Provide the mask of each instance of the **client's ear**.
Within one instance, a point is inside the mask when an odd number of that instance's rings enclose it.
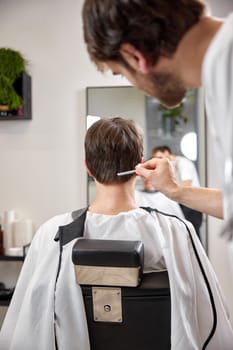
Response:
[[[88,167],[87,162],[85,159],[84,163],[87,170],[87,172],[89,176],[93,177],[92,173],[91,172]]]
[[[149,65],[146,59],[140,51],[138,50],[132,45],[128,43],[123,43],[120,48],[120,52],[125,61],[127,62],[130,67],[134,69],[134,70],[143,74],[145,74],[149,72]]]

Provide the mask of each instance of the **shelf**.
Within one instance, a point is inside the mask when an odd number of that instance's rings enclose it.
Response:
[[[25,257],[26,256],[16,256],[4,255],[0,255],[0,261],[24,261]]]
[[[12,296],[13,296],[14,288],[6,288],[5,284],[4,283],[0,281],[0,307],[3,306],[8,306],[10,303]],[[18,262],[16,261],[23,263],[27,253],[30,243],[22,247],[23,249],[23,255],[19,256],[4,255],[0,255],[0,261],[9,261]]]
[[[7,289],[4,291],[5,290],[0,290],[0,306],[7,306],[9,305],[14,292],[14,288],[10,288],[12,289]]]
[[[22,247],[22,251],[23,255],[16,256],[14,255],[4,255],[6,254],[0,255],[0,261],[24,261],[27,254],[28,250],[30,246],[30,243],[27,244]]]
[[[7,298],[9,299],[2,300],[0,296],[0,306],[9,306],[11,299],[11,297]]]

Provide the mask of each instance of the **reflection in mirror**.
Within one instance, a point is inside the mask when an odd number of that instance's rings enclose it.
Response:
[[[202,94],[200,90],[194,90],[188,93],[180,106],[174,109],[170,110],[162,106],[156,98],[152,97],[147,97],[135,88],[131,86],[115,86],[111,87],[88,87],[86,91],[87,128],[94,122],[102,117],[108,117],[119,116],[133,120],[142,127],[144,135],[144,160],[151,158],[151,152],[154,147],[164,145],[169,146],[175,155],[185,157],[189,159],[194,163],[199,175],[201,185],[205,187],[205,179],[206,175],[205,166],[205,145],[203,141],[205,133],[205,121]],[[88,177],[87,196],[89,205],[95,196],[95,185],[92,178]],[[202,243],[206,247],[207,243],[206,224],[206,218],[204,217],[201,227],[200,234]],[[136,183],[136,190],[141,191],[143,186],[142,182],[139,178]],[[161,203],[161,197],[159,197],[159,205],[153,206],[158,208]]]

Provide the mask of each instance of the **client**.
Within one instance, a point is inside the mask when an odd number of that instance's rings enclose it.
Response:
[[[171,349],[176,350],[202,349],[204,343],[209,336],[213,325],[213,302],[217,312],[217,325],[208,345],[208,349],[218,349],[231,350],[233,342],[233,333],[215,274],[201,245],[194,231],[192,224],[174,216],[169,216],[157,211],[148,211],[135,205],[134,193],[135,175],[117,176],[118,172],[134,169],[141,160],[143,151],[143,141],[138,128],[130,121],[118,117],[107,119],[101,119],[88,129],[85,140],[86,164],[89,175],[94,177],[96,184],[96,198],[87,210],[84,228],[84,237],[96,239],[139,240],[144,242],[145,262],[145,272],[167,268],[171,290]],[[0,350],[54,350],[90,350],[86,318],[80,286],[76,282],[74,268],[71,258],[73,246],[76,240],[71,229],[81,218],[74,212],[54,217],[40,227],[33,240],[21,272],[12,301],[4,321],[0,337]],[[194,251],[191,240],[196,247],[202,267],[205,272],[213,298],[210,302],[209,292]],[[59,253],[61,248],[62,258]]]

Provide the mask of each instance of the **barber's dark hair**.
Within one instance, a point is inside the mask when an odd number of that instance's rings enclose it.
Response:
[[[158,152],[166,152],[166,151],[170,154],[172,154],[171,148],[169,146],[165,145],[161,146],[158,146],[153,148],[151,152],[152,157],[153,155],[154,154]]]
[[[177,46],[184,35],[192,26],[196,24],[205,13],[206,7],[202,0],[85,0],[82,13],[83,19],[84,38],[91,58],[101,69],[101,63],[110,60],[126,64],[120,54],[119,50],[123,43],[130,43],[137,49],[142,52],[149,62],[155,64],[160,55],[170,57],[176,50]]]
[[[133,169],[141,161],[143,153],[143,139],[139,127],[137,127],[133,121],[121,118],[122,117],[114,117],[112,118],[101,119],[93,124],[87,131],[85,139],[85,152],[86,164],[92,175],[98,182],[105,184],[123,183],[129,180],[133,176],[131,175],[118,177],[116,173]]]

